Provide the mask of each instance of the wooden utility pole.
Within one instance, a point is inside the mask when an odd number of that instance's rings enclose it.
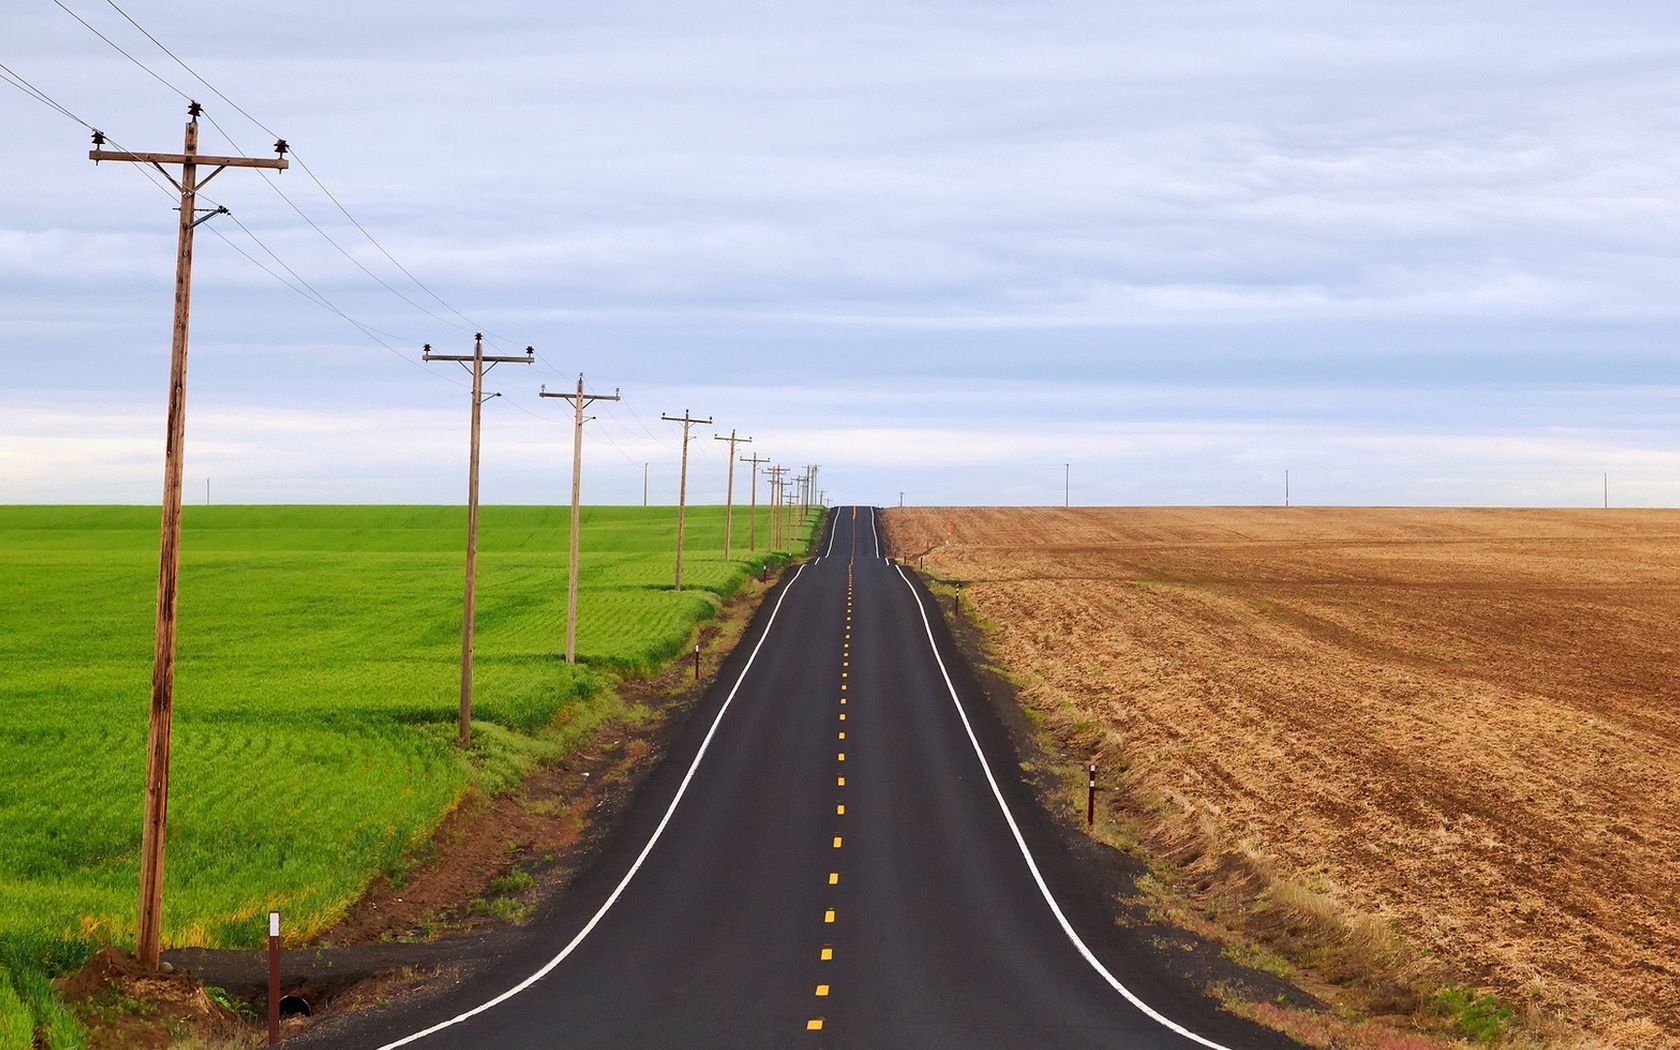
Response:
[[[185,393],[194,231],[198,225],[226,208],[198,209],[195,193],[224,169],[234,167],[286,170],[286,141],[275,142],[276,159],[198,154],[198,118],[203,108],[193,100],[185,128],[183,150],[178,154],[105,151],[103,133],[94,130],[90,160],[148,164],[160,171],[180,192],[176,275],[161,521],[160,559],[156,607],[154,659],[147,754],[147,782],[142,834],[136,956],[147,970],[157,970],[161,945],[161,903],[164,868],[175,653],[176,613],[183,475]],[[200,165],[215,168],[201,180],[197,177]],[[164,166],[180,166],[179,180]]]
[[[568,664],[575,663],[575,645],[579,556],[580,488],[584,409],[595,401],[620,401],[621,397],[617,388],[613,395],[587,394],[584,390],[583,376],[580,372],[575,393],[539,391],[539,397],[562,398],[572,401],[574,408],[574,442],[572,472],[565,658]],[[644,474],[644,504],[646,490]]]
[[[644,508],[648,506],[648,469],[649,465],[647,461],[644,461]]]
[[[740,461],[751,465],[752,469],[750,518],[749,527],[749,549],[756,552],[756,481],[760,464],[767,464],[770,460],[766,457],[759,457],[755,455],[751,457],[740,457]]]
[[[458,720],[458,745],[467,749],[472,741],[470,724],[472,696],[479,470],[481,407],[486,398],[482,394],[483,374],[499,363],[533,363],[534,349],[528,346],[525,356],[484,356],[481,334],[475,334],[474,350],[471,355],[438,355],[431,352],[430,343],[423,347],[422,360],[453,362],[468,366],[472,376],[468,508],[463,614],[462,652]]]
[[[728,459],[726,498],[726,512],[724,536],[724,557],[726,561],[730,559],[732,534],[732,504],[733,478],[737,444],[751,444],[751,437],[741,438],[736,437],[736,431],[732,428],[730,436],[714,435],[714,439],[728,442],[730,447]]]
[[[662,420],[681,423],[683,428],[683,438],[681,460],[674,582],[674,590],[681,591],[682,563],[686,501],[686,478],[690,427],[695,424],[709,425],[713,422],[711,418],[701,419],[692,417],[686,408],[683,417],[675,417],[668,415],[662,415]]]
[[[780,549],[784,533],[782,492],[784,488],[784,477],[789,468],[779,465],[766,468],[771,480],[770,502],[771,506],[770,533],[771,550]]]

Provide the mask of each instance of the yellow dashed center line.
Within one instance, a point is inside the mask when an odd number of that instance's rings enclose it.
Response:
[[[838,701],[843,708],[847,703],[849,671],[854,598],[854,583],[850,566],[848,570],[847,590],[840,676],[841,680]],[[823,1031],[825,1024],[825,1018],[813,1017],[806,1021],[806,1031]],[[826,999],[830,994],[830,985],[826,983],[815,984],[814,996]],[[823,921],[825,925],[835,925],[837,911],[831,907],[824,910]],[[825,943],[821,948],[820,957],[821,961],[833,961],[833,947]],[[828,886],[838,886],[840,873],[836,870],[828,873]],[[832,849],[842,849],[843,838],[837,834],[832,837]],[[835,805],[836,817],[845,816],[845,803],[837,801]],[[846,776],[836,775],[836,784],[840,789],[846,786]],[[837,720],[843,725],[847,718],[845,711],[839,711]],[[843,742],[847,737],[843,728],[837,731],[837,739]],[[840,750],[837,754],[837,762],[845,763],[846,753]]]

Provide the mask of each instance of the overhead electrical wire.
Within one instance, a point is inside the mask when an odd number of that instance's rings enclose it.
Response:
[[[512,342],[510,338],[490,331],[445,300],[398,260],[348,209],[317,175],[295,148],[290,156],[342,215],[394,266],[416,286],[467,326],[464,330],[482,332],[496,339]],[[106,0],[107,4],[148,40],[208,90],[264,132],[279,138],[279,134],[229,97],[161,41],[113,0]],[[439,322],[462,327],[414,301],[376,275],[329,236],[282,191],[266,173],[260,173],[283,200],[346,257],[393,294]],[[232,143],[233,137],[212,119],[212,123]],[[148,72],[164,83],[163,78],[148,68]],[[53,1],[63,7],[60,0]]]
[[[207,230],[279,283],[349,323],[378,345],[436,378],[457,386],[467,385],[451,377],[428,369],[389,343],[385,339],[403,342],[401,338],[368,325],[349,314],[302,277],[234,214],[228,210],[227,215],[248,237],[296,281],[295,285],[235,243],[212,225]],[[38,101],[88,130],[94,130],[94,126],[74,113],[46,92],[7,66],[0,64],[0,77]],[[133,168],[170,200],[178,200],[178,190],[166,185],[150,168],[136,164]],[[104,138],[119,150],[126,151],[126,147],[107,132]],[[224,206],[207,195],[200,193],[201,198],[220,208]]]

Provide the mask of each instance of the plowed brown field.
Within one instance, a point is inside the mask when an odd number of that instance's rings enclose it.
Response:
[[[1190,817],[1219,847],[1258,858],[1281,874],[1395,930],[1429,967],[1566,1015],[1602,1040],[1623,1046],[1680,1046],[1680,629],[1680,512],[1392,509],[930,509],[889,510],[887,536],[900,557],[926,551],[929,574],[968,581],[964,593],[991,622],[999,658],[1026,677],[1026,702],[1073,708],[1093,719],[1105,764],[1125,763],[1124,791]]]

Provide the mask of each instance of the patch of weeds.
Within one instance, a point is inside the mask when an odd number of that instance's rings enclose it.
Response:
[[[241,1017],[248,1020],[254,1020],[256,1016],[254,1008],[243,1000],[232,995],[226,989],[216,986],[204,986],[204,992],[208,998],[219,1005]]]
[[[1432,1009],[1441,1016],[1446,1018],[1457,1031],[1479,1043],[1490,1044],[1505,1038],[1515,1010],[1491,994],[1483,994],[1472,988],[1449,983],[1436,992],[1430,1003]]]
[[[472,913],[509,921],[517,924],[524,921],[528,908],[514,897],[498,896],[489,898],[481,898],[474,901],[470,907]]]
[[[1294,967],[1282,956],[1258,946],[1246,943],[1234,942],[1225,945],[1222,950],[1224,957],[1239,965],[1291,981],[1296,977]]]
[[[535,884],[535,878],[530,874],[516,867],[505,874],[494,879],[490,883],[490,889],[499,895],[513,895],[529,888]]]

